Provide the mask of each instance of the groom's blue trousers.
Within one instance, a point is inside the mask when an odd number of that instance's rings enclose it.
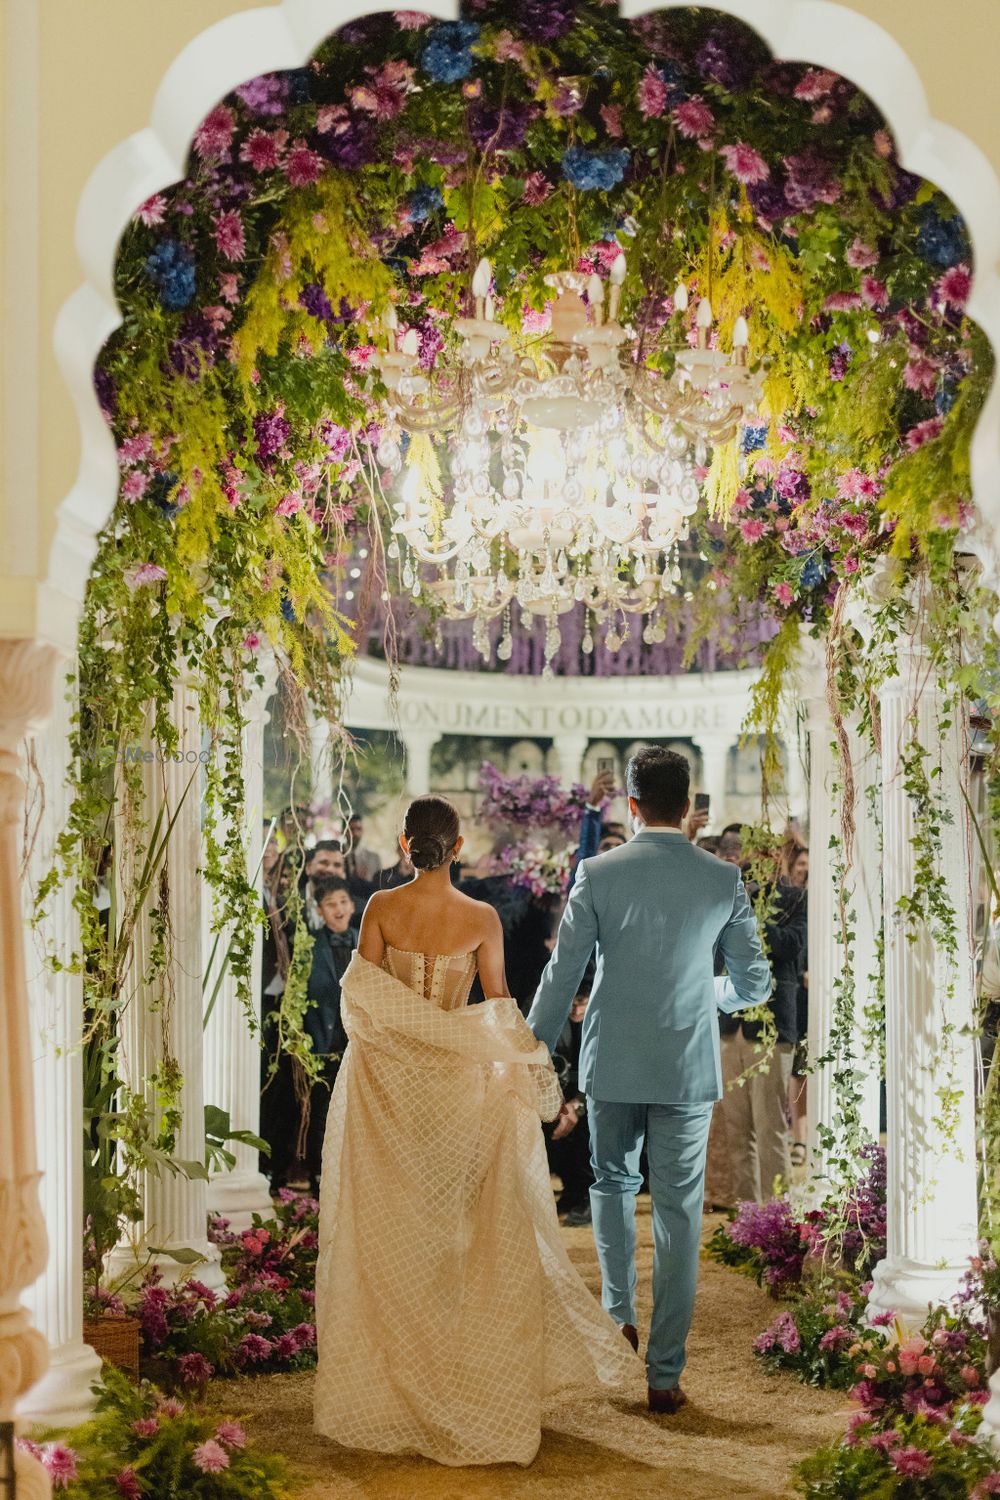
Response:
[[[654,1245],[653,1312],[646,1359],[649,1385],[662,1390],[677,1386],[685,1361],[685,1346],[693,1312],[699,1260],[707,1143],[713,1107],[712,1103],[647,1105],[590,1100],[588,1104],[594,1184],[591,1190],[593,1227],[602,1276],[604,1306],[616,1322],[636,1325],[636,1195],[642,1184],[640,1157],[644,1139],[647,1146]]]

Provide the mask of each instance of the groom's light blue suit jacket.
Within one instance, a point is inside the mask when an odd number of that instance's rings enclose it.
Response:
[[[587,964],[596,947],[596,974],[583,1025],[580,1088],[597,1100],[627,1103],[700,1103],[722,1097],[717,1007],[732,1013],[770,999],[772,977],[738,868],[694,847],[682,832],[643,830],[624,846],[581,863],[559,930],[556,946],[536,993],[527,1021],[535,1034],[554,1051]],[[721,954],[729,979],[715,980],[715,952]]]

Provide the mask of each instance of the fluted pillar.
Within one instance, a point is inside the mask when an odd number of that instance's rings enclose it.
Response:
[[[121,1076],[128,1087],[156,1102],[151,1079],[168,1053],[175,1059],[183,1082],[181,1101],[182,1119],[171,1154],[174,1160],[204,1162],[201,819],[201,737],[197,695],[179,679],[174,688],[173,719],[178,735],[177,751],[169,755],[164,747],[146,741],[142,774],[148,832],[160,807],[164,807],[164,825],[176,813],[166,858],[166,916],[172,936],[169,972],[146,984],[155,942],[148,907],[156,903],[160,894],[156,886],[136,924],[133,961],[128,980],[132,995],[124,1009],[119,1053]],[[140,1186],[144,1220],[135,1229],[136,1240],[121,1243],[109,1258],[111,1272],[128,1269],[151,1254],[167,1280],[178,1279],[192,1271],[159,1251],[194,1250],[205,1258],[193,1273],[210,1285],[222,1285],[218,1253],[207,1239],[207,1180],[164,1171],[144,1174]],[[117,832],[119,853],[124,852],[124,879],[128,881],[145,853],[145,839],[137,851],[130,852],[120,820]]]
[[[784,793],[784,804],[787,820],[797,822],[800,827],[805,825],[808,809],[808,784],[803,754],[805,736],[801,733],[797,718],[785,724],[782,732],[785,746],[786,762]]]
[[[860,1122],[865,1133],[876,1142],[879,1137],[881,1082],[881,1038],[870,1037],[870,1013],[878,1007],[883,917],[881,825],[881,763],[868,742],[862,740],[855,725],[849,725],[848,738],[854,787],[853,819],[854,831],[852,858],[845,877],[847,903],[853,915],[852,978],[855,1029],[854,1050]]]
[[[246,1011],[237,996],[235,980],[229,967],[225,969],[205,1031],[205,1094],[207,1102],[227,1111],[234,1128],[260,1134],[260,989],[262,929],[255,932],[250,982],[250,996],[255,1023],[252,1027]],[[269,652],[258,661],[264,681],[250,690],[244,704],[246,723],[243,740],[248,876],[260,883],[259,865],[262,839],[264,730],[269,720],[268,704],[277,684],[277,664]],[[207,1197],[210,1210],[227,1218],[234,1229],[250,1227],[254,1213],[269,1217],[272,1207],[267,1179],[259,1170],[257,1148],[235,1143],[228,1146],[237,1160],[232,1170],[214,1173],[209,1183]],[[216,961],[208,975],[205,999],[207,1007],[229,942],[224,928],[216,948]],[[214,937],[210,931],[212,900],[210,887],[203,885],[206,955],[211,954]]]
[[[832,837],[840,835],[836,792],[836,762],[833,744],[833,728],[825,697],[815,694],[805,700],[809,758],[808,794],[810,859],[807,968],[808,978],[808,1055],[812,1067],[807,1086],[807,1145],[811,1175],[819,1185],[826,1175],[827,1155],[822,1145],[820,1127],[832,1127],[836,1110],[833,1070],[829,1063],[819,1062],[828,1054],[833,1027],[834,986],[842,960],[837,934],[835,877],[829,850]]]
[[[410,796],[425,795],[430,790],[431,754],[433,747],[441,737],[441,732],[435,729],[413,728],[406,728],[400,731],[406,754],[406,791]]]
[[[565,733],[554,736],[553,746],[558,764],[560,782],[567,789],[581,780],[582,764],[590,740],[586,733]]]
[[[708,794],[710,801],[709,807],[710,821],[708,826],[715,832],[721,831],[726,822],[725,814],[728,797],[728,773],[730,752],[734,742],[733,735],[729,732],[722,734],[703,733],[697,736],[693,742],[701,757],[702,767],[699,790]]]
[[[20,856],[25,787],[19,772],[19,747],[23,737],[39,731],[51,712],[57,652],[30,639],[0,640],[0,973],[3,982],[0,1009],[0,1422],[12,1422],[19,1399],[42,1377],[47,1363],[46,1339],[32,1324],[20,1296],[44,1271],[47,1257],[46,1228],[39,1200],[28,993],[26,979]],[[51,1489],[43,1467],[24,1453],[15,1458],[18,1492],[27,1500],[45,1500]]]
[[[44,1272],[25,1294],[26,1305],[49,1346],[49,1367],[41,1381],[19,1402],[20,1417],[44,1425],[74,1425],[87,1419],[95,1404],[91,1388],[100,1374],[100,1360],[83,1338],[82,1288],[83,1165],[81,1144],[83,983],[81,974],[51,963],[67,966],[79,947],[80,935],[72,881],[66,881],[47,900],[44,921],[31,930],[35,891],[54,863],[56,844],[68,818],[71,795],[67,782],[73,702],[60,670],[56,684],[52,720],[31,742],[34,781],[29,783],[28,820],[33,839],[27,884],[24,893],[36,1125],[41,1178],[39,1192],[51,1250]]]
[[[921,1322],[930,1303],[946,1302],[955,1293],[977,1241],[973,1034],[973,960],[969,933],[967,824],[961,791],[965,735],[961,704],[950,708],[951,727],[942,727],[942,701],[928,660],[916,646],[899,641],[899,673],[880,688],[882,757],[883,869],[886,922],[885,942],[888,1213],[887,1255],[875,1270],[869,1313],[892,1310],[911,1323]],[[951,957],[935,941],[930,921],[908,922],[899,904],[914,898],[918,852],[913,839],[928,826],[927,810],[907,792],[905,759],[915,741],[926,749],[925,770],[941,772],[930,781],[950,821],[940,821],[940,867],[935,872],[956,915],[955,952]]]

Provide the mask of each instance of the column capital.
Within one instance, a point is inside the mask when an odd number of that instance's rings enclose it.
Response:
[[[53,708],[55,669],[63,657],[53,646],[26,639],[1,639],[0,644],[0,752],[16,753],[19,742],[24,736],[40,729],[50,716]]]

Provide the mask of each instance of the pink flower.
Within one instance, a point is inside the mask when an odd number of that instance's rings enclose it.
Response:
[[[293,144],[287,159],[286,168],[289,184],[293,187],[301,187],[310,185],[318,180],[325,166],[324,159],[309,147],[303,139],[298,139]]]
[[[152,450],[152,435],[148,432],[143,432],[136,435],[123,439],[118,449],[119,465],[128,466],[139,462],[149,456]]]
[[[245,237],[242,219],[238,210],[228,210],[217,215],[213,222],[214,237],[217,249],[228,261],[241,261],[245,253]]]
[[[245,1447],[246,1441],[245,1431],[236,1423],[229,1420],[219,1425],[215,1433],[215,1439],[226,1447],[241,1449]]]
[[[980,1372],[975,1366],[967,1365],[960,1368],[960,1375],[962,1379],[969,1388],[976,1387],[980,1384]]]
[[[211,161],[220,160],[228,150],[232,140],[235,128],[235,119],[233,111],[221,103],[208,114],[193,137],[193,149],[202,160]]]
[[[158,1401],[158,1409],[161,1415],[169,1419],[178,1417],[183,1414],[186,1408],[185,1403],[174,1397],[166,1397]]]
[[[332,131],[338,135],[344,133],[350,123],[350,114],[346,107],[341,104],[323,106],[318,110],[316,125],[317,132],[323,135]]]
[[[358,86],[351,90],[351,101],[356,109],[372,114],[378,121],[390,121],[402,112],[406,103],[406,95],[413,80],[413,68],[402,60],[388,62],[380,69],[368,69],[372,83]]]
[[[159,1429],[159,1423],[156,1417],[148,1417],[133,1422],[131,1430],[138,1436],[145,1438],[152,1437]]]
[[[915,1375],[918,1370],[918,1361],[925,1352],[926,1348],[925,1340],[919,1335],[913,1335],[899,1345],[898,1351],[900,1367],[903,1374],[909,1376]]]
[[[347,357],[352,368],[360,372],[366,371],[371,365],[376,353],[375,345],[359,345],[347,350]]]
[[[754,543],[762,538],[766,530],[766,524],[760,519],[748,518],[740,523],[740,531],[744,541]]]
[[[131,592],[135,592],[139,587],[148,586],[167,579],[167,572],[163,567],[147,562],[127,571],[125,575],[125,581]]]
[[[242,640],[242,648],[250,652],[256,652],[259,648],[262,640],[256,632],[251,632]]]
[[[529,206],[536,206],[542,203],[550,196],[552,189],[551,185],[542,173],[537,171],[531,173],[525,178],[522,193],[522,201]]]
[[[154,227],[164,222],[167,206],[166,200],[161,193],[156,193],[142,203],[135,213],[135,218],[146,227]]]
[[[259,172],[274,169],[280,166],[288,139],[288,132],[283,130],[268,132],[258,127],[251,132],[240,151],[240,159]]]
[[[870,267],[878,263],[879,259],[878,253],[862,242],[859,235],[854,240],[845,253],[845,258],[847,265],[855,269],[862,269]]]
[[[408,31],[420,29],[429,23],[432,17],[428,14],[417,11],[408,11],[404,10],[392,12],[396,24],[401,30]]]
[[[722,146],[721,153],[731,173],[742,183],[752,185],[766,180],[770,174],[768,165],[754,149],[743,143]]]
[[[883,158],[889,158],[893,153],[893,142],[890,133],[884,129],[879,129],[874,133],[873,142],[876,154]]]
[[[931,1375],[936,1367],[936,1359],[931,1355],[925,1355],[917,1360],[918,1373],[925,1377]]]
[[[910,359],[903,372],[903,382],[907,389],[918,393],[929,399],[934,396],[937,385],[938,369],[932,362],[919,355]]]
[[[809,69],[796,86],[793,92],[795,98],[809,102],[817,100],[827,95],[838,78],[837,74],[829,70]]]
[[[78,1478],[76,1454],[62,1443],[53,1443],[46,1446],[43,1451],[43,1462],[54,1489],[65,1489]]]
[[[647,66],[639,85],[638,96],[638,108],[645,119],[661,117],[664,113],[667,101],[667,88],[659,71],[651,63]]]
[[[890,1462],[897,1472],[905,1477],[920,1478],[926,1477],[930,1473],[932,1466],[932,1461],[930,1455],[914,1446],[899,1448],[889,1455]]]
[[[865,304],[874,309],[884,309],[888,302],[888,292],[884,283],[872,276],[863,276],[861,283],[861,294]]]
[[[230,1463],[229,1455],[221,1445],[213,1439],[209,1439],[193,1450],[192,1458],[197,1468],[203,1473],[220,1473],[229,1467]]]
[[[774,596],[781,605],[786,607],[791,605],[794,600],[794,593],[790,586],[787,582],[783,581],[776,585],[773,591]]]
[[[547,303],[541,311],[530,308],[526,303],[522,308],[521,322],[523,331],[529,333],[539,333],[546,332],[551,326],[551,306]]]
[[[823,306],[823,311],[846,311],[858,309],[863,305],[861,295],[855,292],[842,291],[828,295],[824,301]]]
[[[988,1496],[1000,1494],[1000,1470],[995,1470],[979,1481],[970,1493],[969,1500],[987,1500]]]
[[[952,266],[946,271],[937,284],[937,291],[942,301],[947,305],[958,308],[963,308],[969,297],[972,285],[971,273],[967,265]]]
[[[600,113],[608,136],[612,138],[620,138],[623,134],[623,127],[621,121],[621,104],[606,104],[601,106]]]
[[[142,1500],[142,1491],[136,1472],[130,1467],[126,1467],[114,1476],[114,1482],[119,1494],[126,1500]]]
[[[219,283],[219,295],[223,301],[232,305],[238,303],[240,297],[238,276],[234,273],[225,273],[220,276]]]
[[[133,469],[127,475],[122,485],[122,497],[126,500],[133,503],[142,497],[148,485],[149,477],[145,472],[139,469]]]
[[[680,135],[690,139],[700,138],[709,134],[715,125],[715,118],[710,108],[700,96],[696,95],[677,106],[672,113],[672,118]]]
[[[510,61],[520,63],[524,61],[526,55],[524,43],[515,39],[512,33],[505,28],[498,33],[494,45],[494,54],[496,61],[501,62]]]

